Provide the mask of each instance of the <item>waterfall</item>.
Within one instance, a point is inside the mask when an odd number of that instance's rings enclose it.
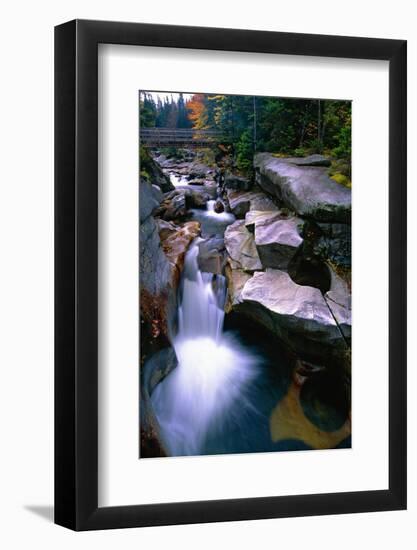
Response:
[[[224,276],[218,274],[214,280],[213,274],[200,271],[198,267],[198,256],[199,250],[198,243],[201,239],[196,239],[191,246],[186,256],[181,286],[180,303],[178,307],[178,333],[174,343],[180,345],[185,340],[208,337],[217,343],[221,336],[224,318],[224,306],[226,298],[226,281]]]
[[[215,211],[214,208],[216,200],[209,200],[207,203],[207,210],[209,215],[211,215],[216,212]]]
[[[236,414],[236,407],[243,406],[245,399],[245,390],[257,374],[258,359],[241,345],[232,335],[223,332],[224,308],[227,291],[226,282],[223,276],[199,271],[198,265],[199,239],[195,239],[186,255],[180,288],[178,311],[178,330],[172,342],[178,359],[178,365],[155,389],[151,397],[154,410],[161,428],[162,436],[171,456],[203,454],[206,436],[214,430],[221,430],[224,417]]]
[[[216,200],[208,200],[207,203],[206,216],[214,218],[220,222],[223,221],[223,222],[227,222],[228,224],[232,223],[236,220],[235,219],[234,215],[230,213],[225,211],[218,213],[215,210],[215,208]]]

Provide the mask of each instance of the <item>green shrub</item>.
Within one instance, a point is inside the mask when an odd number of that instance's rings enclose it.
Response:
[[[294,156],[299,157],[304,157],[308,155],[308,154],[307,150],[303,147],[299,147],[294,150]]]
[[[310,153],[317,153],[321,154],[323,151],[323,143],[321,140],[317,139],[313,139],[309,144]]]
[[[139,159],[140,161],[140,167],[141,173],[144,172],[149,174],[151,171],[151,159],[148,152],[147,148],[141,145],[139,153],[140,153]]]
[[[148,172],[145,170],[141,170],[140,173],[140,177],[146,180],[147,181],[151,180],[150,179],[150,176]]]
[[[332,179],[338,183],[345,186],[346,187],[351,188],[351,181],[346,175],[337,172],[330,176],[331,178]]]
[[[348,178],[349,179],[351,179],[351,163],[344,159],[335,159],[337,160],[332,160],[331,165],[328,171],[329,175],[331,176],[338,173],[342,174]]]
[[[338,144],[332,151],[334,156],[339,157],[346,158],[350,159],[351,155],[351,126],[349,125],[341,128],[338,137]]]

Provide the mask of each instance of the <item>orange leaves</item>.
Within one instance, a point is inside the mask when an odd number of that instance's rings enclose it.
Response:
[[[194,128],[201,129],[205,129],[207,122],[207,115],[205,101],[205,94],[194,94],[190,100],[186,104],[186,108],[188,112],[188,118],[192,121]]]

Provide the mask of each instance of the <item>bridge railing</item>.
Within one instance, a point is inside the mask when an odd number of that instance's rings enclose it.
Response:
[[[221,132],[216,130],[176,129],[178,128],[140,128],[140,141],[145,145],[176,145],[187,144],[191,145],[216,143],[225,139],[225,135]]]

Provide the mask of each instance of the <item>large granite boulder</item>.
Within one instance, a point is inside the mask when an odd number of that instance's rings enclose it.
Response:
[[[140,190],[139,265],[140,306],[142,321],[153,327],[155,334],[168,334],[168,320],[171,309],[175,307],[176,293],[180,275],[183,265],[185,253],[190,243],[199,233],[200,227],[198,222],[190,222],[181,227],[169,221],[157,219],[152,215],[161,208],[158,202],[159,195],[155,195],[155,188],[144,179],[140,180]],[[184,201],[179,207],[183,208],[185,203],[185,196],[174,194],[169,201],[169,206],[174,209],[173,202],[182,197]]]
[[[164,199],[164,195],[160,188],[160,187],[156,186],[158,185],[152,184],[152,191],[154,199],[160,204],[163,200]]]
[[[140,425],[141,431],[140,454],[141,458],[160,456],[167,456],[167,451],[162,440],[159,424],[153,409],[151,398],[152,393],[158,383],[162,380],[177,366],[178,362],[175,352],[173,348],[163,348],[154,354],[146,361],[141,370]]]
[[[342,333],[347,342],[350,344],[351,338],[351,295],[348,284],[331,268],[331,284],[330,289],[324,296],[328,306]]]
[[[164,215],[164,219],[170,221],[168,220],[183,219],[187,215],[187,211],[186,198],[184,194],[178,194],[172,199]]]
[[[219,213],[223,213],[225,211],[225,207],[223,202],[219,199],[217,199],[213,207],[214,211],[215,212],[219,214]]]
[[[350,223],[351,213],[351,190],[336,182],[330,178],[325,167],[320,166],[300,165],[300,158],[295,165],[293,158],[278,158],[268,153],[258,153],[253,160],[256,172],[256,181],[261,188],[300,216],[311,218],[317,221],[327,222]]]
[[[185,190],[185,196],[187,208],[195,208],[206,209],[207,203],[210,199],[210,194],[203,192],[199,192],[191,190]]]
[[[174,190],[164,196],[164,200],[162,202],[153,212],[154,216],[162,217],[166,221],[179,221],[184,220],[187,215],[186,195],[184,191]]]
[[[159,200],[160,196],[154,188],[148,181],[143,178],[140,178],[139,187],[139,214],[140,222],[144,222],[152,213],[159,205],[161,201]]]
[[[139,227],[139,276],[140,298],[141,329],[152,337],[152,343],[156,343],[160,336],[168,337],[168,320],[175,305],[176,295],[172,285],[172,268],[162,248],[158,230],[158,225],[153,217],[149,216]]]
[[[146,174],[146,177],[150,183],[156,185],[160,188],[163,193],[168,192],[174,189],[174,186],[170,180],[169,176],[165,174],[159,164],[156,162],[145,148],[141,147],[140,152],[140,169],[141,173]]]
[[[179,364],[174,349],[170,347],[159,350],[159,351],[154,354],[145,362],[141,371],[141,387],[145,396],[150,397],[152,394],[156,386]]]
[[[244,218],[246,214],[249,210],[268,210],[266,211],[278,210],[278,208],[272,200],[258,187],[254,187],[252,190],[248,191],[235,190],[227,189],[227,196],[231,211],[238,218]]]
[[[255,237],[255,243],[263,268],[273,268],[287,270],[289,264],[303,241],[303,239],[300,234],[300,226],[302,226],[302,220],[293,216],[283,216],[279,211],[265,212],[252,210],[247,213],[245,219],[245,224],[250,231],[252,227]]]
[[[156,218],[156,221],[158,226],[158,230],[161,241],[165,240],[168,236],[175,232],[179,229],[179,226],[175,224],[172,222],[166,221],[160,218]]]
[[[162,248],[157,223],[153,217],[149,216],[144,222],[140,224],[139,233],[140,278],[139,279],[141,289],[153,296],[158,296],[166,292],[171,280],[171,270],[169,262]]]
[[[247,271],[253,271],[262,269],[262,264],[258,254],[253,235],[247,228],[244,220],[238,220],[227,227],[224,236],[224,241],[226,249],[229,255],[229,263],[233,269],[241,269]]]
[[[153,212],[154,215],[161,217],[166,221],[182,221],[187,217],[189,209],[206,209],[207,203],[212,197],[205,190],[199,191],[184,188],[186,189],[176,189],[164,195],[163,200]]]
[[[282,215],[280,210],[277,208],[272,210],[259,210],[253,209],[247,212],[245,216],[245,224],[248,229],[253,233],[255,233],[255,226],[259,226],[262,224],[268,224],[278,220],[282,219]]]
[[[195,162],[188,166],[188,172],[187,176],[188,180],[192,180],[199,179],[204,180],[214,175],[214,170],[208,166],[200,162]]]
[[[321,292],[315,288],[298,285],[292,281],[288,274],[283,271],[274,269],[266,269],[265,272],[257,272],[247,280],[237,297],[232,296],[230,300],[237,302],[233,309],[247,316],[263,325],[274,333],[291,348],[299,357],[314,361],[325,362],[332,357],[341,358],[346,350],[346,343],[336,322]]]

